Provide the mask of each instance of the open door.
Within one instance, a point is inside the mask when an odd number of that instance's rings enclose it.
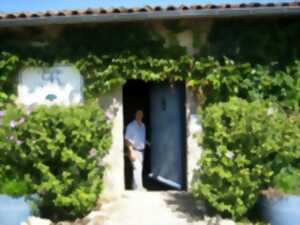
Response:
[[[172,84],[165,82],[161,83],[153,83],[150,87],[150,112],[151,134],[151,172],[149,175],[153,178],[171,187],[178,189],[185,189],[185,139],[185,112],[184,101],[185,97],[184,90],[184,84],[177,82]]]

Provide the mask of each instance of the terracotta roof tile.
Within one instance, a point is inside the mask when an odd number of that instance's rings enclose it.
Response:
[[[53,15],[53,11],[46,11],[44,14],[44,16],[48,17]],[[77,12],[77,11],[76,10],[76,12]]]
[[[161,6],[155,6],[154,9],[154,11],[162,11],[163,9],[163,7]]]
[[[190,8],[186,5],[180,5],[178,8],[181,10],[188,10]]]
[[[170,5],[166,7],[166,10],[170,11],[179,10],[181,9],[176,7],[177,6]]]
[[[233,4],[210,4],[202,5],[204,4],[186,5],[182,5],[178,6],[170,5],[165,7],[161,6],[151,6],[147,5],[143,7],[128,7],[96,8],[79,9],[59,10],[55,11],[49,10],[42,12],[28,12],[6,13],[0,13],[0,21],[4,19],[18,19],[48,17],[53,17],[76,16],[94,14],[111,14],[132,13],[130,14],[139,13],[150,13],[161,12],[180,11],[199,10],[228,9],[228,10],[233,9],[239,8],[243,9],[245,8],[249,9],[254,8],[254,9],[263,7],[266,8],[278,7],[279,8],[290,8],[294,7],[299,8],[300,6],[300,0],[295,2],[285,2],[277,3],[271,2],[263,4],[258,2],[249,3]]]
[[[137,8],[136,7],[135,12],[147,12],[147,9],[143,7],[141,8]]]
[[[197,10],[203,9],[203,6],[201,5],[192,5],[190,8],[190,9]]]

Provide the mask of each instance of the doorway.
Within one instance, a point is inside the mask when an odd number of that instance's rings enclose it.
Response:
[[[170,84],[166,82],[145,82],[138,80],[128,80],[123,88],[124,134],[127,125],[134,119],[135,113],[138,109],[143,110],[144,114],[143,121],[146,127],[146,138],[151,144],[147,145],[145,150],[143,170],[143,183],[145,188],[149,190],[182,190],[186,189],[186,148],[185,117],[185,106],[184,101],[185,97],[184,84],[180,83]],[[127,156],[127,149],[124,145],[124,171],[125,185],[126,189],[131,189],[132,177],[132,169],[130,161]]]

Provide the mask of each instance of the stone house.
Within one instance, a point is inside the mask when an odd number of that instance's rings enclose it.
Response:
[[[182,81],[171,85],[165,82],[148,83],[130,79],[125,85],[114,88],[111,92],[99,97],[99,102],[110,116],[113,123],[113,144],[104,162],[109,165],[105,175],[105,193],[110,196],[117,196],[130,186],[130,169],[124,148],[124,127],[132,119],[134,111],[138,109],[144,110],[148,136],[151,145],[147,150],[144,171],[144,182],[147,188],[151,190],[180,189],[190,191],[194,172],[202,150],[193,134],[201,131],[197,115],[197,110],[200,100]],[[64,29],[74,26],[89,26],[96,30],[106,26],[115,26],[115,24],[125,27],[143,24],[159,33],[165,39],[164,46],[172,45],[174,39],[180,47],[185,48],[188,53],[192,55],[200,54],[205,55],[214,52],[206,50],[214,49],[214,38],[224,39],[240,35],[236,33],[229,33],[232,26],[240,23],[252,29],[262,23],[279,25],[276,29],[280,29],[280,24],[295,23],[299,19],[300,2],[293,3],[265,4],[212,5],[174,6],[165,7],[119,8],[104,9],[100,8],[58,11],[5,13],[0,14],[0,36],[4,37],[8,33],[19,42],[32,38],[32,45],[43,45],[43,43],[34,41],[34,36],[53,37],[59,37]],[[18,101],[29,105],[35,102],[43,102],[47,100],[56,101],[63,104],[84,101],[82,90],[84,86],[84,74],[80,74],[76,69],[67,65],[58,65],[46,70],[39,67],[22,68],[18,73]],[[62,90],[48,84],[57,83],[69,84],[68,88]],[[234,44],[223,51],[234,56]],[[179,25],[180,29],[176,31],[170,27]],[[250,43],[246,40],[241,44],[246,46]],[[223,52],[220,43],[218,54]],[[49,90],[57,94],[49,94]]]

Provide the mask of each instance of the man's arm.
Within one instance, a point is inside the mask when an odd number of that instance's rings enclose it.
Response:
[[[127,126],[125,136],[125,144],[128,149],[128,155],[130,160],[134,160],[136,159],[136,155],[134,151],[133,144],[131,140],[131,136],[132,136],[131,132],[132,132],[129,126]]]
[[[133,145],[132,144],[129,140],[125,138],[125,143],[127,147],[128,151],[128,156],[131,161],[132,161],[136,160],[136,156],[137,157],[135,152],[134,151]]]
[[[127,147],[129,150],[134,148],[133,147],[133,146],[131,142],[130,143],[130,139],[129,141],[125,136],[125,143]]]

